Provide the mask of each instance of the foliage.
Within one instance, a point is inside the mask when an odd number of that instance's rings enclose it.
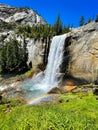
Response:
[[[79,21],[79,26],[83,26],[85,22],[84,23],[84,19],[85,21],[84,16],[81,16],[80,20]]]
[[[17,24],[15,23],[6,23],[4,22],[0,24],[0,31],[9,30],[15,29],[17,26]]]
[[[50,31],[50,26],[46,25],[47,26],[43,25],[39,25],[41,26],[32,26],[34,27],[26,26],[19,26],[18,29],[17,34],[22,34],[26,37],[28,37],[38,39],[44,37],[46,38],[47,36],[52,35],[53,35],[53,31],[51,29]]]
[[[6,42],[6,44],[1,47],[0,52],[0,67],[2,72],[8,71],[6,72],[12,72],[17,70],[20,71],[22,69],[27,67],[27,63],[26,65],[27,60],[28,56],[27,58],[27,53],[26,49],[25,42],[23,42],[23,48],[21,44],[22,43],[20,43],[15,39],[10,39],[10,41]]]
[[[23,106],[18,105],[15,101],[15,106],[14,103],[8,104],[0,105],[0,129],[3,130],[11,130],[9,129],[18,130],[97,130],[98,128],[98,102],[95,97],[91,94],[87,95],[81,93],[77,95],[75,95],[69,94],[65,96],[65,95],[60,96],[60,99],[58,99],[63,101],[61,102],[55,102],[54,104],[50,103],[43,104],[41,105],[30,106],[22,105]]]
[[[33,67],[33,68],[27,71],[23,74],[22,74],[18,77],[26,78],[27,77],[31,77],[36,73],[40,72],[40,69],[37,67]]]

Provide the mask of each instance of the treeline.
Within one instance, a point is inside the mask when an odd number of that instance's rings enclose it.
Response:
[[[49,25],[42,25],[30,27],[31,26],[24,26],[22,25],[18,27],[17,34],[22,34],[26,37],[34,38],[37,39],[42,38],[53,37],[54,35],[58,35],[69,32],[70,30],[70,26],[67,26],[63,25],[62,21],[61,20],[60,16],[59,14],[53,26]]]
[[[8,42],[0,47],[0,72],[4,73],[6,72],[10,73],[11,72],[19,72],[27,69],[27,65],[28,55],[27,53],[25,39],[23,43],[24,44],[19,43],[16,39],[10,39]]]
[[[98,22],[98,14],[97,14],[95,19],[94,19],[90,17],[89,17],[87,21],[85,21],[85,17],[83,16],[81,16],[79,22],[79,26],[82,26],[87,24],[93,21]]]

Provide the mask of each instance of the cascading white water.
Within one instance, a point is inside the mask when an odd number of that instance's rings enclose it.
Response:
[[[63,50],[66,36],[66,34],[58,36],[56,36],[53,38],[50,49],[48,60],[47,69],[46,67],[46,72],[44,80],[45,83],[50,85],[50,86],[54,85],[52,86],[57,86],[59,82],[57,76],[58,78],[58,75],[60,71],[60,65],[62,61],[63,54]]]
[[[51,88],[56,87],[57,87],[59,82],[60,82],[60,76],[58,80],[58,75],[60,71],[60,65],[62,62],[63,54],[63,50],[66,37],[66,34],[64,34],[62,35],[53,37],[52,42],[50,48],[50,50],[48,58],[48,62],[47,67],[45,71],[45,75],[43,77],[42,74],[38,74],[35,78],[33,78],[31,82],[24,84],[25,89],[26,88],[30,88],[28,89],[31,90],[32,96],[35,95],[33,96],[37,96],[47,93]]]

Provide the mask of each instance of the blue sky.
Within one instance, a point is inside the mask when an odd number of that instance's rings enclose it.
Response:
[[[76,28],[79,24],[79,20],[82,15],[85,16],[86,21],[87,20],[89,16],[90,17],[94,18],[98,12],[98,0],[0,0],[0,3],[7,4],[20,7],[20,6],[23,7],[29,7],[37,11],[49,24],[53,24],[56,18],[59,13],[64,24],[73,24]]]

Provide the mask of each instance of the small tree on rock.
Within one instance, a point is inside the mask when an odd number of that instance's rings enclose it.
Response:
[[[92,19],[90,18],[89,17],[87,23],[93,22],[92,21]]]
[[[95,22],[98,22],[98,13],[96,16]]]
[[[85,20],[83,15],[80,19],[79,24],[79,26],[83,26],[85,22],[83,21]]]

